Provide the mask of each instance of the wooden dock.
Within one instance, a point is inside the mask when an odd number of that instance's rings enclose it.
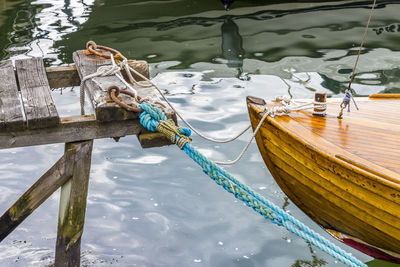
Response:
[[[104,138],[117,138],[129,135],[137,135],[142,148],[170,145],[170,141],[158,133],[150,133],[141,126],[138,118],[139,114],[123,109],[109,99],[107,88],[113,84],[121,88],[126,87],[119,79],[113,76],[92,78],[85,83],[85,91],[92,105],[95,114],[60,117],[51,95],[51,89],[80,85],[82,77],[96,72],[99,67],[111,64],[110,60],[87,54],[83,51],[76,51],[73,56],[76,65],[45,68],[41,58],[30,58],[15,61],[15,68],[10,60],[0,62],[0,149],[58,143],[65,143],[65,152],[55,164],[44,174],[0,217],[0,242],[8,236],[15,228],[61,186],[61,192],[55,258],[55,266],[80,266],[80,242],[84,226],[93,139]],[[144,61],[132,61],[131,66],[137,71],[149,79],[149,65]],[[136,84],[133,86],[141,97],[157,95],[153,87],[142,87]],[[176,120],[176,116],[171,111],[167,111],[167,116]],[[121,96],[125,103],[131,101],[127,96]]]

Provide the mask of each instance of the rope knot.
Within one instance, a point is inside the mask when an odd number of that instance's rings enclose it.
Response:
[[[171,142],[177,144],[180,149],[183,149],[186,143],[190,143],[192,140],[189,136],[191,132],[190,131],[189,129],[180,128],[179,126],[175,125],[175,122],[171,119],[169,119],[165,121],[160,121],[156,128],[157,131],[164,134]]]
[[[290,105],[292,101],[291,97],[287,95],[282,95],[284,96],[277,96],[275,97],[275,101],[279,101],[283,103],[282,104],[286,105]]]
[[[270,116],[272,117],[286,115],[290,113],[292,111],[290,107],[288,106],[274,106],[270,112]]]
[[[149,103],[143,101],[138,107],[144,110],[140,115],[140,120],[141,124],[149,130],[154,132],[157,131],[164,134],[172,143],[177,144],[180,149],[183,149],[186,143],[190,143],[192,139],[189,137],[191,133],[190,129],[181,128],[175,124],[175,122],[171,119],[167,119],[167,118],[162,110],[158,108],[153,106]]]
[[[147,129],[153,132],[157,131],[157,129],[156,128],[160,121],[164,121],[168,119],[167,118],[163,111],[160,109],[151,105],[150,103],[144,102],[140,104],[137,107],[143,109],[143,112],[139,115],[140,121],[141,124]]]
[[[119,66],[115,65],[103,65],[105,66],[100,66],[97,70],[95,74],[98,76],[102,77],[111,76],[116,74],[120,72],[121,68]]]

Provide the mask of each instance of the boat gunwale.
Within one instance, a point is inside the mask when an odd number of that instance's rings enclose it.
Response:
[[[300,136],[294,134],[286,129],[278,120],[282,116],[273,118],[269,115],[266,120],[266,121],[272,124],[280,130],[291,136],[293,138],[297,140],[308,148],[317,153],[320,153],[323,157],[328,158],[332,161],[338,164],[347,166],[348,169],[350,169],[363,176],[367,176],[371,180],[378,182],[389,187],[394,188],[400,191],[400,175],[394,172],[383,167],[377,165],[365,159],[360,160],[360,162],[367,162],[369,163],[378,169],[382,168],[391,173],[396,175],[398,177],[392,178],[387,174],[383,173],[378,170],[373,170],[367,167],[365,169],[340,159],[335,156],[338,154],[348,156],[349,153],[353,158],[360,159],[360,157],[345,150],[325,139],[316,133],[310,132],[315,135],[324,142],[328,143],[333,146],[339,151],[334,155],[325,151],[318,149],[317,147]],[[254,103],[248,103],[249,105],[254,107],[256,112],[259,114],[264,114],[264,112],[256,106],[258,105]],[[306,130],[309,130],[303,126],[299,121],[293,120],[300,126]]]

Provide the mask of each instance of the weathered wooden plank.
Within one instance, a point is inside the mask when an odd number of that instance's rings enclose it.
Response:
[[[5,132],[0,132],[0,149],[4,149],[29,146],[49,144],[58,143],[75,142],[83,140],[117,137],[121,137],[129,135],[137,135],[140,143],[143,148],[158,147],[172,144],[161,133],[154,133],[144,130],[139,121],[139,120],[114,121],[108,122],[100,122],[95,119],[93,115],[85,115],[83,116],[74,116],[62,118],[59,126],[45,129],[31,129],[19,131]]]
[[[172,144],[170,140],[164,135],[163,134],[158,132],[154,132],[144,131],[137,135],[138,140],[142,148],[160,147],[163,146],[170,145]]]
[[[47,77],[49,82],[50,88],[54,89],[59,88],[75,86],[80,86],[81,80],[78,72],[76,66],[73,64],[71,65],[48,67],[45,68]],[[150,76],[149,75],[149,70],[148,66],[144,61],[140,61],[136,66],[136,69],[146,77]],[[126,76],[125,72],[121,73],[127,81],[129,79]],[[140,77],[136,77],[139,82],[141,79]]]
[[[50,88],[59,88],[75,86],[79,86],[80,84],[80,78],[75,65],[67,65],[69,66],[64,66],[48,67],[45,69]]]
[[[66,151],[72,150],[76,152],[75,159],[73,163],[73,174],[71,179],[63,185],[61,189],[58,228],[56,248],[55,267],[63,267],[80,266],[80,249],[81,237],[83,232],[85,217],[87,196],[91,161],[91,156],[93,144],[93,140],[76,143],[66,143]]]
[[[38,207],[56,190],[70,178],[72,174],[72,168],[69,163],[73,161],[75,154],[72,150],[67,152],[31,187],[4,213],[0,219],[0,242],[6,237]]]
[[[0,131],[22,130],[27,127],[25,123],[19,96],[18,88],[14,71],[13,66],[11,61],[1,61],[0,64]]]
[[[30,129],[22,131],[4,132],[0,132],[0,149],[38,145],[57,143],[75,142],[77,141],[113,137],[120,137],[128,135],[135,135],[140,133],[142,128],[140,124],[139,120],[113,121],[107,122],[100,122],[95,119],[93,115],[85,115],[83,116],[78,116],[66,117],[62,119],[58,127],[54,127],[42,129]]]
[[[122,89],[126,89],[126,87],[116,76],[110,76],[106,77],[98,77],[85,81],[85,89],[95,111],[96,119],[101,121],[122,120],[133,119],[138,118],[138,114],[134,112],[128,111],[121,108],[113,102],[108,101],[109,98],[107,90],[110,86],[115,85]],[[73,54],[73,59],[75,63],[81,79],[86,76],[95,73],[100,66],[108,65],[112,64],[110,60],[101,59],[97,56],[90,55],[86,55],[84,51],[80,50]],[[144,61],[134,61],[131,66],[146,77],[149,77],[149,70],[148,63]],[[136,85],[131,85],[137,90],[139,95],[145,97],[154,94],[154,90],[149,90],[149,88],[140,87]],[[122,95],[122,100],[126,103],[132,103],[132,98]]]
[[[162,133],[156,132],[152,132],[144,128],[143,127],[141,131],[137,136],[138,140],[142,148],[160,147],[170,145],[172,144],[170,140],[164,135]],[[176,114],[171,112],[172,113],[167,113],[167,117],[170,119],[173,119],[176,125],[178,124]]]
[[[55,126],[59,124],[59,117],[52,99],[42,59],[40,58],[29,58],[29,59],[16,60],[16,70],[23,102],[27,121],[27,127],[31,129],[51,127]]]

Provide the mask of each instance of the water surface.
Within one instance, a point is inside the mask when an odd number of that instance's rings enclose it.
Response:
[[[269,99],[277,95],[289,94],[296,98],[311,98],[315,90],[327,88],[329,96],[343,96],[369,12],[369,1],[353,2],[332,2],[323,6],[317,3],[302,3],[266,4],[272,1],[238,1],[230,12],[225,12],[217,0],[188,1],[179,0],[161,1],[93,0],[79,1],[40,0],[36,1],[0,1],[0,59],[43,56],[47,65],[72,64],[72,51],[83,49],[87,40],[114,47],[131,59],[144,59],[151,63],[152,76],[183,116],[198,129],[215,138],[230,137],[249,124],[245,101],[247,94]],[[331,258],[284,230],[266,221],[216,185],[189,159],[176,147],[141,149],[135,136],[128,136],[116,143],[111,139],[96,140],[94,145],[85,228],[82,240],[82,265],[91,266],[227,266],[342,266]],[[382,92],[399,92],[400,28],[398,21],[400,6],[396,1],[379,1],[371,26],[353,87],[359,96]],[[53,262],[57,223],[59,192],[52,196],[7,238],[0,245],[0,266],[46,266]],[[4,211],[63,154],[64,144],[0,150],[0,210]],[[241,180],[328,238],[326,233],[310,220],[285,197],[264,165],[256,146],[252,145],[245,157],[236,166],[226,168]],[[194,145],[213,160],[227,160],[235,157],[249,138],[249,133],[232,144],[215,146],[194,136]],[[60,115],[65,116],[79,114],[79,88],[64,88],[52,92]],[[372,258],[341,245],[365,262]]]

